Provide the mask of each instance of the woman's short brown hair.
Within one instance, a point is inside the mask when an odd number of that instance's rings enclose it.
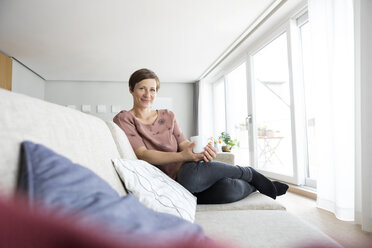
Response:
[[[136,71],[130,76],[129,83],[129,87],[131,91],[133,91],[135,87],[136,84],[143,80],[148,79],[155,79],[156,81],[156,90],[158,91],[160,88],[160,83],[159,79],[155,73],[148,69],[144,68]]]

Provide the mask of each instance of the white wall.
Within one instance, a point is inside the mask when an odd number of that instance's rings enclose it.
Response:
[[[82,110],[82,105],[91,105],[91,110],[90,114],[94,115],[105,120],[112,120],[116,113],[112,113],[112,105],[116,105],[122,109],[129,110],[132,106],[132,97],[129,92],[128,83],[120,82],[85,82],[63,81],[46,81],[45,90],[45,100],[51,102],[65,106],[70,105],[75,105],[78,110]],[[193,111],[194,103],[194,97],[193,90],[194,84],[190,83],[162,83],[157,97],[156,104],[159,108],[171,108],[175,114],[179,124],[186,137],[194,136],[194,115]],[[106,105],[106,113],[97,113],[97,105]]]
[[[45,93],[45,81],[33,72],[12,58],[13,65],[12,63],[12,91],[15,92],[20,93],[40,99],[44,99]]]

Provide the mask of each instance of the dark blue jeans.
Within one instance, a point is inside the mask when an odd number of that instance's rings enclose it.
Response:
[[[249,180],[242,180],[242,170],[237,166],[215,161],[209,162],[200,161],[198,162],[187,162],[182,165],[177,176],[177,181],[197,197],[197,202],[201,204],[214,204],[235,202],[244,198],[256,190],[255,187],[248,183]]]

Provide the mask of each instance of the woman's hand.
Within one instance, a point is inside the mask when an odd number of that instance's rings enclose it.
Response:
[[[215,148],[216,147],[213,147],[211,143],[207,143],[209,144],[204,148],[205,150],[202,154],[204,155],[203,159],[205,162],[209,162],[215,159],[217,154],[217,152]]]
[[[204,152],[200,153],[195,153],[194,154],[193,149],[197,143],[193,142],[186,141],[182,143],[181,142],[180,147],[181,153],[184,159],[184,161],[193,161],[198,162],[196,161],[204,160],[205,162],[209,162],[215,159],[217,152],[215,148],[213,147],[211,143],[207,143],[209,144],[204,148]]]
[[[184,161],[192,161],[196,162],[204,159],[205,156],[204,153],[194,153],[193,150],[194,146],[195,148],[196,143],[194,142],[188,142],[184,144],[182,144],[182,148],[181,153],[184,159]]]

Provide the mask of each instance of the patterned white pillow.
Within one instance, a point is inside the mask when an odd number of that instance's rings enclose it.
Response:
[[[129,192],[134,194],[144,205],[155,211],[156,211],[175,215],[194,223],[196,207],[196,197],[194,196],[186,189],[178,183],[169,177],[158,168],[142,160],[137,160],[125,159],[119,158],[121,159],[112,159],[113,163],[117,171]]]

